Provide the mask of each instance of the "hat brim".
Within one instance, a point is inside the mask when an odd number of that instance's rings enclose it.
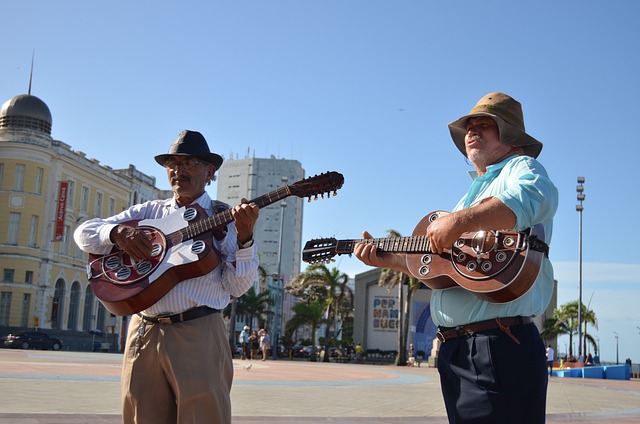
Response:
[[[491,117],[498,124],[499,130],[500,141],[505,144],[512,146],[523,147],[525,154],[534,158],[537,158],[543,147],[542,143],[519,128],[507,122],[501,118],[493,114],[485,112],[479,112],[464,116],[448,124],[451,136],[456,146],[465,157],[467,156],[466,150],[465,139],[467,131],[467,121],[471,118],[484,116]]]
[[[176,156],[187,156],[196,157],[214,166],[218,171],[223,162],[223,158],[219,155],[213,153],[209,153],[204,155],[198,155],[183,153],[174,153],[172,154],[161,154],[154,157],[155,160],[159,165],[164,166],[166,160],[171,157]]]

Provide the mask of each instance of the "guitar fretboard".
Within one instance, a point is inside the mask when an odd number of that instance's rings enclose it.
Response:
[[[380,251],[396,253],[398,252],[411,253],[430,253],[430,242],[427,236],[410,236],[402,237],[382,238],[343,240],[338,240],[336,246],[336,253],[341,254],[353,252],[356,243],[372,244]]]
[[[188,226],[179,231],[182,236],[182,240],[188,240],[200,234],[225,226],[234,220],[231,210],[229,209],[203,219]],[[261,196],[248,202],[256,204],[259,208],[263,208],[291,195],[291,192],[288,186],[283,186],[267,194]]]

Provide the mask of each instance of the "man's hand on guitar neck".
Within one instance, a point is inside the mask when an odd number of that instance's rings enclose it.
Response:
[[[242,245],[250,241],[253,237],[253,229],[259,215],[259,207],[254,203],[248,203],[247,199],[243,198],[241,204],[236,206],[232,210],[232,215],[236,225],[238,245]]]
[[[354,247],[354,253],[357,258],[367,265],[380,268],[387,268],[403,272],[410,274],[406,262],[406,254],[402,253],[393,253],[377,251],[375,244],[357,243]],[[369,239],[373,238],[371,234],[366,231],[363,231],[363,239]]]
[[[152,245],[148,235],[140,229],[125,225],[119,224],[111,231],[110,238],[113,243],[117,245],[135,261],[138,262],[151,257]]]

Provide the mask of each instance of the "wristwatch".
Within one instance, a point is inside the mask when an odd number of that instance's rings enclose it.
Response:
[[[237,241],[238,248],[241,249],[247,248],[252,246],[254,242],[254,240],[252,236],[247,242],[243,243],[242,243],[239,241]]]

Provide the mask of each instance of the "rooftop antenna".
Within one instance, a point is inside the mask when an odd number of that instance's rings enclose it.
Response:
[[[34,59],[35,54],[35,50],[34,48],[32,55],[32,59],[30,73],[28,89],[28,94],[31,95],[32,77],[33,73]]]

